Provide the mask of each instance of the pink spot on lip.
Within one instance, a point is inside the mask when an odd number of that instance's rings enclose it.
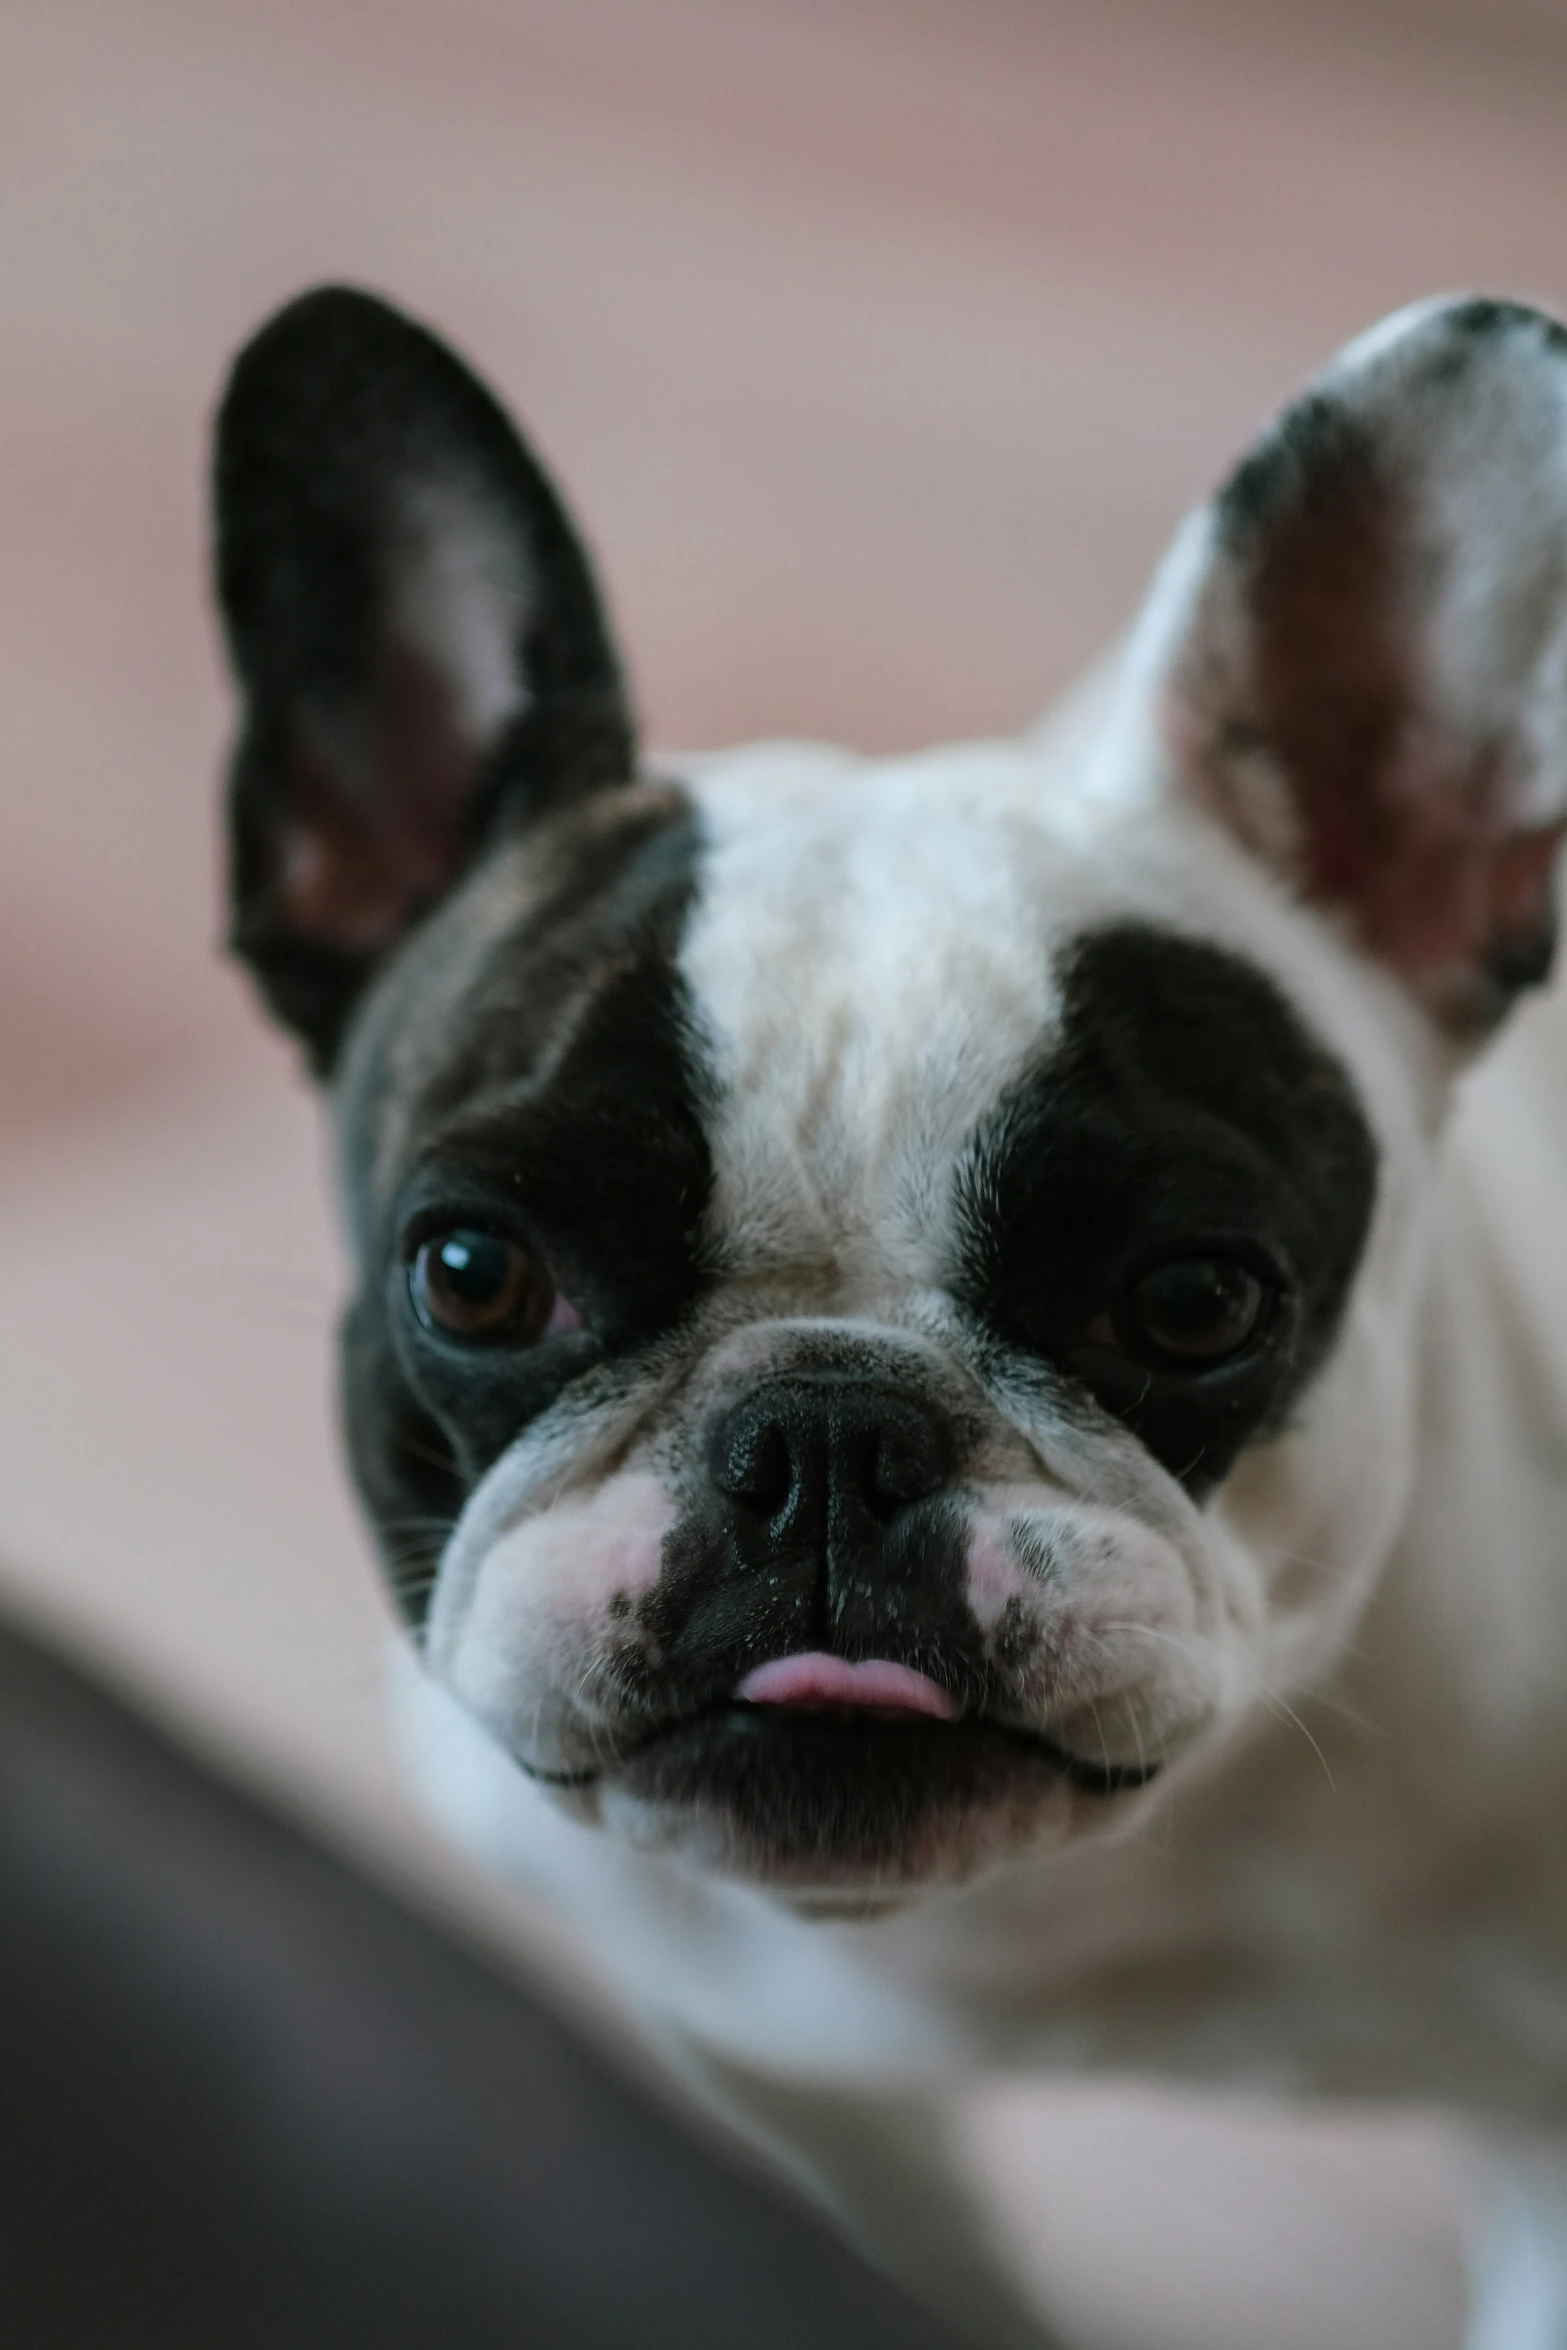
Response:
[[[873,1659],[855,1663],[823,1652],[808,1652],[765,1663],[745,1676],[734,1693],[739,1702],[806,1711],[848,1710],[922,1716],[943,1721],[956,1720],[963,1710],[953,1697],[927,1676],[889,1660]]]

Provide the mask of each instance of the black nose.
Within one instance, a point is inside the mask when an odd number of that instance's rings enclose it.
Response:
[[[942,1423],[921,1405],[884,1388],[830,1377],[807,1377],[760,1386],[725,1414],[713,1432],[708,1468],[713,1484],[734,1503],[778,1533],[814,1529],[840,1534],[867,1520],[883,1526],[901,1510],[938,1492],[950,1475],[950,1449]]]

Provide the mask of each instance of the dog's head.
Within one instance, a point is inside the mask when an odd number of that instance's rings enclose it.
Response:
[[[807,1898],[885,1897],[1116,1823],[1339,1647],[1398,1526],[1411,1470],[1417,1315],[1434,1146],[1452,1072],[1552,954],[1552,868],[1567,806],[1567,335],[1521,307],[1473,301],[1408,312],[1355,345],[1276,423],[1179,539],[1097,720],[1034,739],[873,763],[811,746],[780,745],[645,770],[591,571],[552,489],[490,396],[442,345],[376,300],[327,290],[282,312],[239,359],[217,445],[218,583],[247,716],[232,774],[233,941],[335,1091],[356,1278],[344,1336],[348,1438],[390,1575],[435,1673],[531,1773],[610,1829]]]

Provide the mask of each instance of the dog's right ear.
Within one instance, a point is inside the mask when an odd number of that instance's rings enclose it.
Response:
[[[244,712],[229,783],[230,939],[277,1015],[302,1036],[317,1072],[328,1071],[355,1000],[379,961],[460,878],[493,826],[631,776],[636,751],[627,698],[588,562],[549,482],[492,396],[442,342],[374,296],[324,287],[277,314],[238,356],[218,416],[214,468],[217,590]]]

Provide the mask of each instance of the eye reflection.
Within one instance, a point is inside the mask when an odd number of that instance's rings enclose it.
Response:
[[[410,1296],[418,1317],[427,1328],[472,1344],[521,1347],[581,1324],[579,1314],[559,1294],[545,1267],[516,1242],[475,1228],[459,1227],[431,1236],[419,1248],[409,1269]]]

